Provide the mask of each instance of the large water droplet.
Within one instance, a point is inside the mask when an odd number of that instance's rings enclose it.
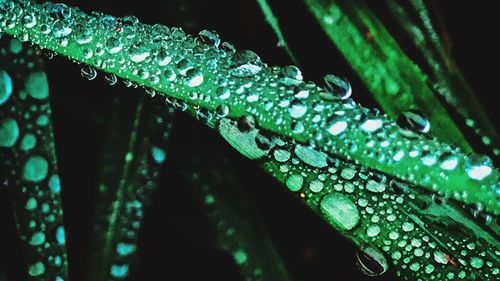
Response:
[[[138,63],[144,61],[150,55],[150,51],[148,47],[145,43],[139,41],[132,45],[129,50],[129,56],[132,61]]]
[[[302,188],[304,180],[304,179],[301,175],[297,174],[293,174],[287,178],[285,183],[286,185],[289,189],[290,190],[294,192],[298,191]]]
[[[10,97],[13,91],[12,80],[8,73],[4,70],[0,70],[0,105],[4,104]]]
[[[186,85],[190,87],[196,87],[202,84],[204,79],[203,73],[200,70],[196,68],[191,68],[186,72],[186,76],[185,81]]]
[[[289,109],[288,110],[291,117],[296,119],[301,117],[304,116],[307,111],[307,107],[306,104],[299,100],[293,100],[290,105]]]
[[[45,273],[45,267],[43,263],[42,262],[38,262],[29,266],[28,273],[31,276],[39,276]]]
[[[119,265],[115,264],[111,266],[110,272],[111,276],[117,278],[121,279],[125,278],[128,274],[129,270],[129,268],[127,264]]]
[[[203,43],[204,42],[206,44],[217,47],[220,45],[220,39],[217,33],[212,31],[204,30],[203,30],[199,32],[199,37]]]
[[[466,161],[465,168],[466,172],[471,179],[476,180],[481,180],[485,178],[491,174],[493,170],[492,165],[491,159],[486,156],[482,155],[477,155],[475,154],[468,157]]]
[[[259,56],[255,53],[251,51],[247,50],[243,50],[241,51],[236,51],[232,58],[231,63],[232,68],[230,72],[232,76],[241,77],[249,77],[253,76],[257,74],[262,70],[263,64]]]
[[[315,150],[312,148],[306,146],[300,145],[296,145],[294,151],[298,158],[304,162],[305,163],[316,168],[322,168],[327,166],[327,156],[325,153]]]
[[[360,218],[356,205],[347,197],[339,193],[332,193],[323,197],[320,202],[320,209],[323,214],[329,222],[335,226],[340,228],[344,230],[350,230],[354,228],[358,223]]]
[[[17,141],[19,137],[19,129],[17,121],[11,118],[7,118],[0,121],[0,147],[12,147]]]
[[[46,176],[48,172],[48,164],[46,160],[42,156],[34,155],[36,156],[31,156],[25,163],[23,169],[23,178],[28,181],[35,182],[39,182],[43,180]]]
[[[25,86],[26,90],[31,97],[37,99],[43,99],[47,98],[49,94],[49,90],[47,77],[46,73],[41,71],[37,71],[37,72],[30,73],[29,77],[28,78],[25,82]]]
[[[371,247],[367,247],[356,251],[356,264],[360,270],[360,271],[369,276],[379,276],[386,272],[388,268],[388,264],[387,260],[381,251]]]

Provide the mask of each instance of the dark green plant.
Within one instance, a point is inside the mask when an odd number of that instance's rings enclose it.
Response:
[[[81,71],[83,77],[93,81],[99,69],[107,74],[106,80],[113,85],[120,77],[128,86],[139,85],[151,96],[163,96],[168,104],[193,116],[215,130],[240,153],[253,160],[321,216],[334,228],[360,248],[359,262],[367,275],[377,275],[386,271],[389,264],[395,265],[395,273],[405,279],[494,279],[498,274],[498,228],[496,217],[500,211],[498,172],[488,157],[470,153],[475,149],[459,130],[462,126],[451,119],[427,82],[427,75],[408,58],[374,15],[361,3],[350,4],[313,0],[305,2],[323,25],[324,29],[372,92],[387,115],[362,107],[350,99],[351,89],[347,80],[331,75],[325,76],[325,86],[304,81],[300,70],[296,66],[269,67],[252,51],[238,51],[229,43],[223,42],[214,31],[203,30],[195,37],[185,34],[181,28],[142,24],[133,16],[118,18],[98,13],[87,14],[62,4],[34,4],[27,1],[0,1],[0,31],[24,42],[30,42],[52,55],[59,54],[83,65]],[[90,280],[122,279],[129,275],[129,266],[133,260],[143,207],[150,199],[150,191],[157,185],[159,168],[165,158],[171,113],[160,105],[141,99],[133,116],[121,113],[118,105],[113,115],[108,143],[102,166],[100,192],[97,205],[96,224]],[[40,93],[33,90],[32,65],[22,58],[37,53],[13,38],[3,50],[2,97],[1,125],[2,158],[8,172],[7,178],[18,202],[30,203],[27,193],[44,202],[50,195],[55,220],[59,226],[62,221],[59,197],[51,191],[57,174],[49,121],[34,121],[47,131],[38,130],[39,144],[34,151],[17,146],[32,128],[19,121],[30,116],[32,99],[44,101],[45,120],[49,115],[47,91]],[[206,211],[210,222],[217,231],[220,248],[231,252],[245,279],[287,280],[287,275],[280,265],[275,271],[265,266],[281,263],[272,246],[262,241],[262,253],[248,247],[252,240],[251,229],[237,220],[238,207],[217,198],[236,198],[219,188],[232,178],[200,170],[190,181],[201,184],[199,176],[212,178],[200,194],[205,205],[214,205],[218,212]],[[55,240],[29,246],[35,233],[31,221],[41,223],[41,218],[24,218],[29,215],[44,216],[38,210],[29,212],[17,206],[18,227],[30,261],[28,273],[33,280],[67,279],[64,244],[57,228]],[[458,111],[467,118],[477,117],[480,135],[484,134],[496,144],[497,136],[489,121],[464,105]],[[452,91],[460,79],[450,74],[437,72],[433,80]],[[283,36],[266,1],[258,1],[281,43]],[[53,252],[49,255],[38,245],[59,251],[62,265],[55,265]],[[437,129],[436,139],[428,135],[430,124]],[[425,8],[414,0],[414,6],[421,11]],[[475,217],[467,212],[475,204]],[[222,219],[229,224],[222,226],[216,223]],[[229,229],[235,229],[237,236],[228,234]],[[430,115],[430,123],[420,111]],[[258,236],[267,241],[264,231]],[[460,147],[441,142],[453,142]],[[425,52],[429,47],[418,46]],[[478,212],[484,221],[477,219]]]

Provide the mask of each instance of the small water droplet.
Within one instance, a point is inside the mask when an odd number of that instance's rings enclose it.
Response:
[[[320,97],[326,100],[344,99],[343,100],[350,98],[352,93],[352,89],[350,84],[347,79],[336,76],[332,74],[327,74],[324,78],[325,83],[328,93],[323,93]]]
[[[90,81],[95,79],[97,76],[97,71],[92,67],[88,65],[87,65],[81,68],[81,76],[86,79]]]
[[[397,124],[398,124],[400,128],[400,132],[404,135],[409,137],[413,137],[418,134],[425,134],[430,131],[431,125],[429,121],[421,111],[416,109],[412,109],[407,111],[403,112],[397,120]]]

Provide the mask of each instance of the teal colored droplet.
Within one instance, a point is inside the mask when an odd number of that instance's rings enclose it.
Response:
[[[36,141],[37,143],[36,137],[32,134],[28,133],[26,134],[25,134],[21,141],[20,145],[20,149],[26,151],[28,151],[32,149],[36,146]]]
[[[244,251],[240,250],[238,250],[233,253],[233,256],[237,264],[240,265],[244,264],[247,260],[248,259],[247,255]]]
[[[19,137],[19,129],[17,121],[11,118],[7,118],[0,121],[0,147],[12,147],[16,142]]]
[[[57,227],[55,236],[56,240],[59,245],[65,245],[66,240],[65,239],[65,230],[63,226],[58,226],[60,227]]]
[[[25,208],[28,210],[32,210],[36,208],[38,204],[36,199],[34,198],[30,198],[29,200],[28,198]]]
[[[61,189],[60,180],[59,176],[57,175],[52,175],[49,180],[49,183],[48,183],[50,190],[54,193],[59,193]]]
[[[116,250],[119,255],[122,256],[126,256],[134,252],[135,250],[135,246],[134,244],[126,243],[119,243],[117,246]]]
[[[35,245],[34,246],[43,244],[46,240],[45,234],[42,232],[37,232],[33,234],[30,243],[31,245]]]
[[[30,74],[28,78],[25,82],[25,87],[27,91],[30,96],[36,99],[44,99],[48,97],[49,93],[48,82],[47,77],[45,72],[39,71],[38,72],[34,72]]]
[[[12,81],[11,77],[9,75],[6,71],[2,70],[0,70],[0,105],[4,104],[9,98],[11,95],[13,90]]]
[[[64,279],[58,276],[55,278],[55,281],[64,281]]]
[[[42,262],[38,262],[33,264],[29,267],[28,274],[31,276],[39,276],[45,273],[45,267],[43,263]]]
[[[35,182],[39,182],[43,180],[47,176],[48,170],[48,164],[46,160],[41,156],[36,155],[38,156],[33,156],[28,159],[24,165],[23,170],[23,178],[28,181]]]
[[[156,163],[161,164],[165,161],[166,155],[165,151],[162,149],[157,147],[153,147],[151,150],[152,156]]]
[[[111,271],[110,269],[111,276],[115,277],[116,278],[123,278],[127,276],[128,275],[128,271],[129,269],[127,264],[119,265],[114,264],[114,265],[111,266]]]
[[[43,114],[39,116],[36,121],[36,124],[43,127],[48,125],[49,121],[49,119],[47,115],[45,114]]]
[[[15,39],[11,39],[9,48],[10,52],[15,53],[13,54],[18,54],[22,51],[23,47],[22,43],[19,40]]]
[[[292,174],[291,176],[287,178],[285,183],[286,185],[289,189],[290,190],[294,192],[299,191],[302,187],[304,179],[301,175],[297,174]]]

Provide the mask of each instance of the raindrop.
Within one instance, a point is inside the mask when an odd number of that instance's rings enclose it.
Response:
[[[383,121],[380,119],[369,119],[362,123],[361,128],[365,131],[369,133],[373,133],[377,131],[382,128],[383,124]]]
[[[43,180],[46,176],[48,172],[48,164],[46,160],[42,156],[34,155],[36,156],[31,156],[25,163],[23,167],[23,178],[28,181],[35,182],[39,182]]]
[[[400,132],[404,135],[409,137],[413,137],[418,134],[425,134],[429,132],[431,125],[429,121],[421,111],[416,109],[412,109],[407,111],[403,112],[397,120],[397,124],[398,124],[400,128]]]
[[[262,70],[263,64],[261,61],[259,56],[255,53],[251,51],[247,50],[240,51],[236,51],[232,58],[231,63],[232,68],[230,72],[231,75],[237,77],[249,77],[253,76],[257,74]]]
[[[20,133],[17,121],[11,118],[7,118],[0,121],[0,147],[12,147],[17,141],[19,137],[19,133]]]
[[[200,70],[195,68],[190,68],[186,73],[185,84],[190,87],[196,87],[202,84],[204,79],[203,74]]]
[[[375,276],[380,276],[388,270],[388,264],[387,260],[381,251],[371,247],[367,247],[356,251],[356,264],[360,271],[368,276],[374,277]]]
[[[116,76],[116,75],[109,73],[104,76],[104,79],[108,85],[114,85],[116,84],[118,80]]]
[[[440,165],[441,169],[450,171],[455,169],[456,168],[458,164],[458,157],[448,152],[444,152],[439,158]]]
[[[330,124],[327,130],[332,136],[336,136],[339,135],[344,132],[348,125],[348,124],[346,121],[342,120],[337,120],[330,123]]]
[[[29,266],[28,273],[31,276],[39,276],[45,273],[45,267],[43,263],[42,262],[38,262]]]
[[[471,179],[476,180],[481,180],[485,178],[491,174],[493,170],[492,167],[492,163],[491,159],[486,156],[474,154],[469,156],[466,161],[465,168],[467,174]]]
[[[344,78],[339,77],[332,74],[327,74],[324,78],[325,83],[328,93],[324,93],[320,95],[322,99],[328,100],[332,100],[340,98],[341,99],[348,99],[352,93],[352,89],[350,83]]]
[[[150,51],[145,43],[138,41],[131,46],[129,50],[129,56],[132,62],[138,63],[144,61],[150,55]]]
[[[298,191],[302,188],[304,180],[304,179],[301,175],[297,174],[293,174],[287,178],[285,182],[285,183],[289,190],[293,191],[294,192]]]
[[[88,65],[87,65],[81,68],[81,76],[86,79],[90,81],[95,79],[97,76],[97,71],[92,67]]]
[[[330,223],[339,228],[345,230],[350,230],[354,228],[358,223],[360,219],[359,213],[357,209],[355,204],[346,196],[342,194],[338,193],[332,193],[323,197],[320,202],[320,209],[322,213]]]
[[[206,44],[217,47],[220,45],[220,39],[216,32],[205,30],[203,30],[199,32],[199,36],[200,40]]]
[[[303,117],[307,111],[307,105],[301,101],[297,99],[296,99],[292,101],[288,110],[291,117],[296,119],[299,118]]]

